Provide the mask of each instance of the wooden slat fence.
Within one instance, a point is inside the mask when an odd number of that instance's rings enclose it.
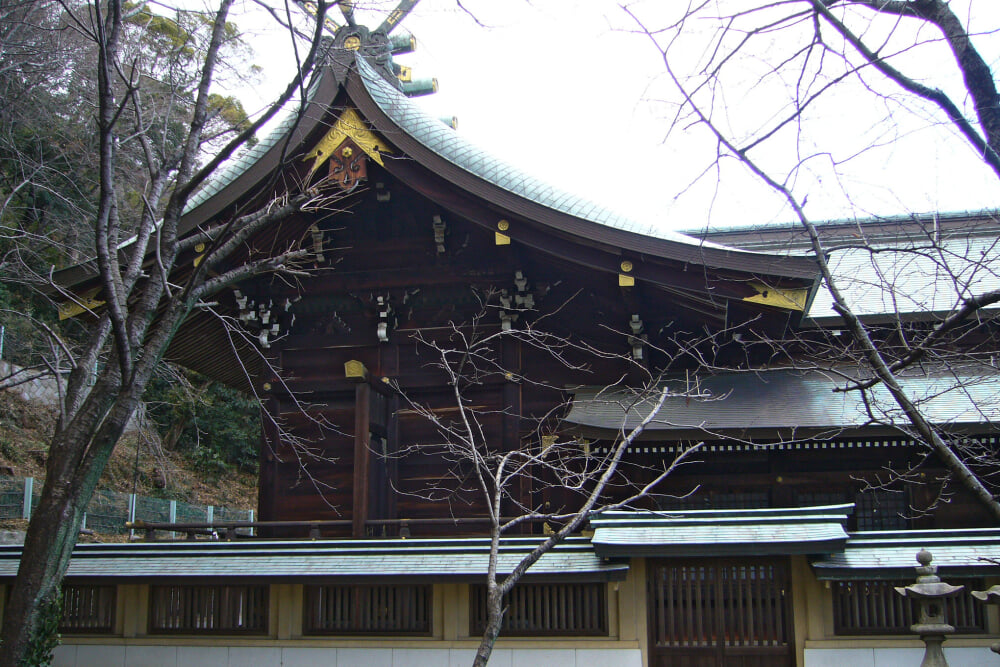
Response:
[[[268,587],[264,585],[180,585],[176,586],[150,586],[149,632],[159,634],[197,634],[206,633],[229,634],[265,634],[267,630],[269,612],[268,599]]]
[[[909,627],[916,622],[919,616],[915,601],[900,596],[893,588],[911,584],[913,580],[885,581],[834,581],[834,617],[835,633],[839,635],[882,635],[913,634]],[[987,632],[986,616],[982,603],[964,593],[945,600],[945,618],[947,623],[955,626],[957,634],[981,634]],[[966,584],[966,590],[981,590],[986,587],[982,580],[949,580],[949,584]]]
[[[608,636],[607,585],[599,582],[587,583],[522,583],[515,586],[505,598],[506,612],[502,623],[501,636]],[[483,584],[471,587],[470,600],[470,632],[474,637],[482,634],[486,625],[486,588]]]
[[[116,586],[109,585],[63,584],[62,618],[58,631],[67,634],[81,634],[86,633],[109,634],[114,631],[116,599]]]
[[[305,634],[316,635],[361,634],[426,635],[431,633],[432,613],[432,586],[428,585],[345,585],[305,586],[304,601],[303,630]]]

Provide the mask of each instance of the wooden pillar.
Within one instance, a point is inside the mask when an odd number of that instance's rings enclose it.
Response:
[[[277,425],[280,421],[283,407],[280,399],[275,394],[275,389],[280,387],[279,377],[269,375],[264,377],[254,377],[251,381],[258,384],[259,391],[262,428],[260,433],[257,518],[261,521],[268,521],[286,519],[279,505],[281,501],[281,490],[278,486],[282,442],[280,430]],[[270,352],[271,356],[264,368],[282,368],[284,360],[283,352],[280,345],[275,345]],[[265,531],[263,536],[272,538],[273,534]]]
[[[397,504],[396,491],[399,487],[399,425],[398,412],[400,408],[400,396],[394,392],[389,398],[389,418],[387,428],[387,454],[389,458],[385,461],[387,482],[385,488],[377,491],[386,495],[385,510],[386,518],[394,519],[399,518]]]
[[[370,425],[371,388],[368,383],[368,372],[360,362],[350,361],[345,364],[345,373],[348,378],[356,381],[355,408],[352,528],[352,537],[361,538],[366,536],[366,522],[368,518],[369,499]]]
[[[377,518],[390,519],[398,518],[396,491],[399,487],[399,425],[398,412],[400,408],[400,394],[395,391],[387,391],[386,396],[387,403],[386,436],[386,451],[387,459],[382,462],[385,473],[385,479],[384,488],[376,489],[375,493],[383,495],[382,504],[384,516]],[[398,343],[392,343],[380,347],[381,376],[390,378],[400,376],[399,347]]]
[[[280,417],[280,402],[273,396],[268,396],[262,400],[261,410],[274,418],[263,417],[260,440],[257,517],[262,521],[277,520],[275,504],[277,495],[277,471],[278,461],[275,455],[280,447],[280,435],[276,426],[276,422]]]

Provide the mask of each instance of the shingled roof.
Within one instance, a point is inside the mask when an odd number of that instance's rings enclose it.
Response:
[[[383,580],[417,577],[431,577],[465,581],[480,580],[487,570],[490,542],[488,538],[456,538],[450,539],[281,541],[244,541],[234,542],[200,541],[162,543],[80,544],[76,546],[66,577],[123,581],[215,579],[255,579],[267,581],[374,577]],[[623,579],[627,572],[628,564],[610,563],[598,556],[587,538],[570,538],[543,556],[531,569],[529,578],[551,578],[585,580]],[[502,540],[498,555],[498,573],[509,573],[518,562],[539,543],[535,538],[510,538]],[[21,546],[0,546],[0,580],[16,577]]]
[[[905,531],[879,531],[851,533],[843,550],[813,560],[812,566],[819,580],[909,579],[915,576],[916,554],[922,549],[930,550],[942,576],[991,576],[996,574],[997,563],[1000,559],[1000,530],[995,528],[973,529]]]
[[[936,320],[960,307],[970,295],[983,294],[1000,289],[1000,235],[998,231],[999,211],[936,213],[815,222],[815,228],[828,252],[830,268],[842,293],[855,314],[873,323],[903,320]],[[705,240],[763,252],[802,256],[812,255],[813,247],[800,223],[746,226],[730,226],[687,232]],[[831,294],[824,285],[818,291],[802,321],[820,326],[838,325],[843,319],[833,310]],[[995,304],[986,308],[996,310]]]
[[[857,391],[841,391],[847,384],[845,377],[858,376],[857,367],[843,367],[839,372],[785,368],[751,371],[736,371],[698,377],[678,377],[667,381],[673,391],[647,429],[650,433],[677,432],[710,432],[751,434],[755,431],[793,431],[805,438],[809,433],[861,427],[871,422],[869,407],[883,425],[904,425],[909,423],[883,385],[879,384],[867,391],[867,400]],[[919,370],[900,376],[900,382],[931,421],[941,424],[986,424],[1000,422],[1000,378],[988,368],[982,373],[970,366],[964,376],[959,369]],[[644,418],[652,405],[652,399],[625,391],[610,391],[605,388],[586,388],[577,391],[565,423],[579,427],[617,431],[622,428],[632,428]]]
[[[664,511],[660,512],[605,512],[590,520],[595,531],[592,541],[596,552],[603,556],[666,556],[781,555],[831,553],[841,550],[848,537],[844,527],[853,504],[830,506],[778,509]]]

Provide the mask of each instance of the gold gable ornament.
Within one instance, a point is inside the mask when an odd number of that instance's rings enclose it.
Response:
[[[808,288],[775,288],[759,282],[753,281],[748,283],[758,294],[743,298],[743,301],[755,303],[796,311],[804,311],[809,292]]]
[[[60,320],[65,320],[86,312],[91,312],[104,305],[105,301],[96,298],[101,291],[100,286],[89,290],[75,297],[61,303],[58,307],[58,316]]]
[[[356,110],[347,107],[330,129],[308,154],[303,157],[303,161],[314,160],[307,177],[307,181],[311,180],[321,166],[330,160],[330,177],[340,188],[346,191],[352,190],[367,177],[367,167],[366,158],[370,158],[380,165],[385,166],[381,154],[389,150],[389,143],[371,131]]]
[[[510,235],[506,234],[510,227],[510,222],[502,218],[497,224],[498,231],[495,232],[495,245],[499,246],[510,245],[511,241]]]

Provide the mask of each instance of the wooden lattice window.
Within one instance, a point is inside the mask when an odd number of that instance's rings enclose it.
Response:
[[[858,531],[903,530],[909,528],[909,521],[907,517],[910,512],[910,505],[906,491],[876,490],[866,490],[858,493],[855,497],[855,518]]]
[[[563,635],[586,636],[608,636],[607,585],[603,583],[530,583],[516,585],[507,595],[504,602],[506,609],[501,629],[501,635],[512,636],[550,636]],[[487,592],[484,584],[471,587],[470,612],[470,634],[477,636],[484,632],[487,618],[486,605]]]
[[[796,495],[799,507],[811,507],[837,505],[849,502],[848,493],[845,491],[838,492],[834,491],[798,491]]]
[[[63,584],[62,618],[59,628],[60,632],[68,634],[81,634],[85,633],[108,634],[114,632],[116,600],[116,586],[110,585]]]
[[[149,632],[160,634],[178,633],[183,634],[205,633],[228,634],[263,634],[267,632],[269,610],[268,599],[268,587],[263,585],[177,585],[173,586],[151,586],[150,594]]]
[[[432,587],[427,585],[317,585],[304,587],[304,603],[303,628],[304,634],[319,635],[361,634],[428,635],[432,631]]]
[[[913,634],[909,627],[919,618],[916,602],[899,595],[894,589],[898,586],[905,586],[913,583],[912,579],[896,581],[837,581],[833,586],[835,633],[839,635],[892,634]],[[982,604],[963,592],[957,596],[945,599],[945,615],[946,623],[953,625],[960,634],[986,633],[986,618]],[[949,583],[966,585],[966,590],[981,590],[985,587],[982,581],[972,580],[959,581],[948,579]]]
[[[657,506],[659,510],[674,511],[695,510],[758,509],[771,507],[769,491],[765,489],[721,490],[695,492],[682,498],[664,497],[657,498]]]

